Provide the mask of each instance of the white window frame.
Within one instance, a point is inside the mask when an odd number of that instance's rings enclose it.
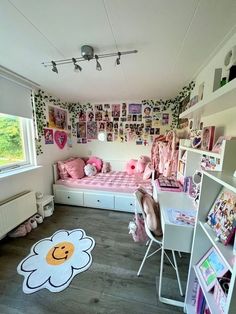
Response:
[[[23,146],[25,156],[25,160],[23,161],[16,162],[9,165],[6,165],[0,166],[0,175],[6,173],[15,172],[13,173],[21,172],[22,172],[23,169],[27,169],[29,167],[36,166],[36,156],[35,152],[34,133],[33,123],[32,119],[23,118],[21,117],[17,117],[21,120],[20,121],[22,127],[21,130],[23,134],[22,135],[24,143],[24,148]]]

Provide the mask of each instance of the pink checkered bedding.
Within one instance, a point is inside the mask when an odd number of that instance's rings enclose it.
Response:
[[[148,192],[148,193],[152,194],[152,188],[151,179],[143,180],[143,174],[135,174],[129,175],[125,172],[117,171],[112,171],[108,173],[98,173],[97,175],[90,177],[85,177],[81,179],[75,179],[69,178],[65,180],[59,179],[61,180],[56,181],[56,184],[59,184],[74,188],[87,189],[106,191],[120,192],[125,193],[132,193],[140,186],[144,187]]]

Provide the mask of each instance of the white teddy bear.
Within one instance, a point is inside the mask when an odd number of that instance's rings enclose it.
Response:
[[[90,164],[88,164],[84,167],[84,171],[87,177],[88,176],[93,176],[97,174],[97,170],[95,166]]]

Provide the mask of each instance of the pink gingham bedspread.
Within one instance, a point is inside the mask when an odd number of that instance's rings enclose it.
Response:
[[[85,177],[81,179],[74,179],[70,178],[65,180],[60,179],[55,184],[59,184],[74,188],[86,189],[97,190],[118,192],[127,193],[132,193],[140,186],[144,187],[148,193],[152,194],[152,188],[151,179],[143,180],[143,174],[135,174],[129,175],[125,172],[117,171],[112,171],[108,173],[98,173],[97,175],[90,177]]]

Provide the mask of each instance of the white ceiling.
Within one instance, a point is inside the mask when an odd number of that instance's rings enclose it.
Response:
[[[0,0],[0,64],[5,67],[40,84],[42,88],[52,94],[69,101],[88,101],[95,102],[104,101],[150,99],[168,98],[176,95],[181,88],[196,75],[197,71],[205,64],[236,24],[236,0],[78,0]],[[43,67],[41,62],[74,57],[80,57],[80,47],[85,44],[93,45],[96,54],[137,49],[139,53],[122,57],[120,66],[115,66],[115,58],[108,58],[100,61],[104,71],[96,71],[94,61],[80,63],[83,69],[80,73],[73,72],[73,64],[58,66],[59,75],[52,72],[50,68]]]

